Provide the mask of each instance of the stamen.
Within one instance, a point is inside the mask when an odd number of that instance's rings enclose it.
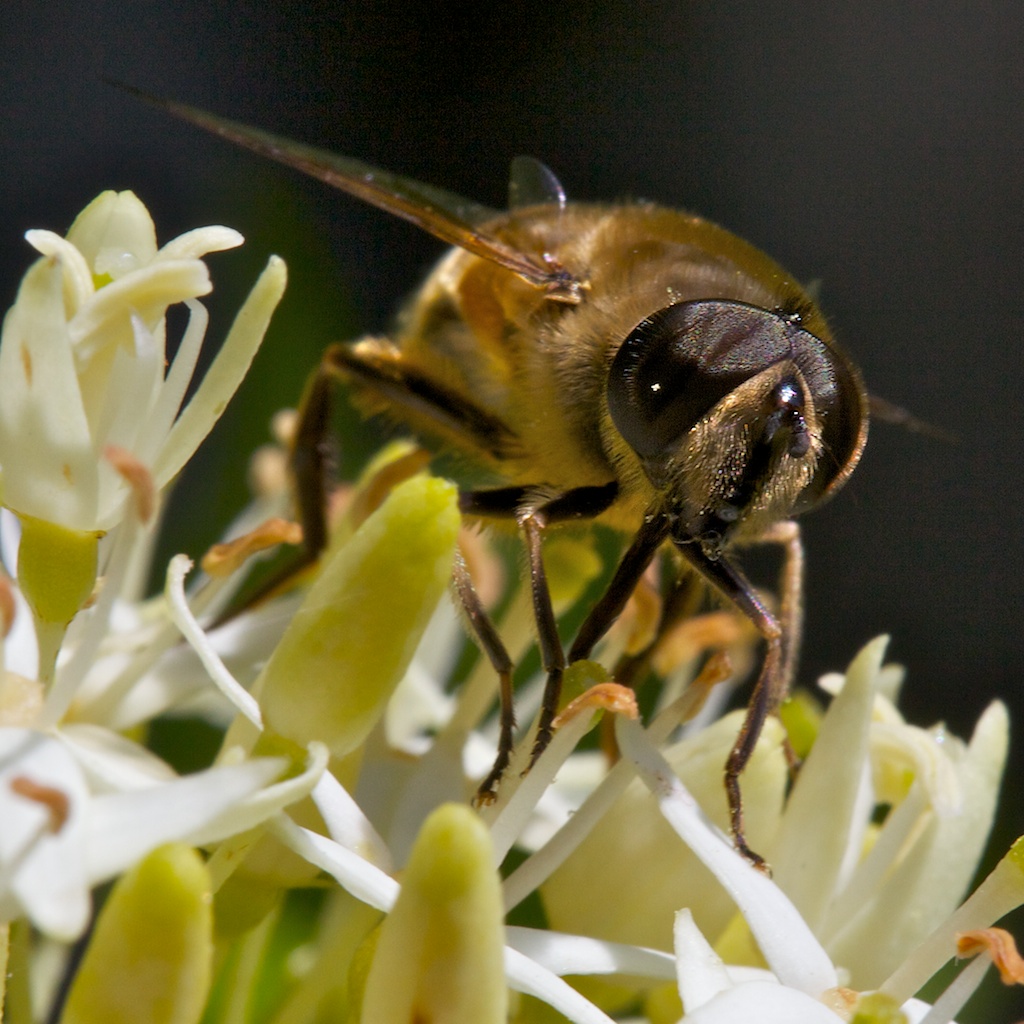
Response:
[[[147,467],[131,452],[119,446],[110,444],[104,447],[103,456],[130,487],[133,495],[133,506],[137,517],[143,525],[148,524],[152,518],[156,507],[156,491],[153,478]]]
[[[267,520],[251,531],[228,542],[213,545],[202,559],[200,568],[212,577],[226,577],[235,572],[252,556],[280,544],[298,545],[302,544],[302,528],[298,523],[275,517]]]
[[[971,957],[987,953],[999,972],[1002,982],[1007,985],[1024,984],[1024,961],[1017,950],[1013,936],[1005,929],[993,927],[957,934],[957,953],[959,957]]]
[[[49,813],[49,831],[53,834],[60,832],[69,818],[71,805],[69,797],[62,791],[51,786],[39,783],[25,776],[16,776],[11,779],[9,784],[11,791],[45,807]]]

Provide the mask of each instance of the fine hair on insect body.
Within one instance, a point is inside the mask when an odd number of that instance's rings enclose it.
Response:
[[[314,498],[322,468],[311,453],[326,422],[328,380],[342,379],[361,412],[383,416],[470,459],[494,484],[460,492],[460,508],[472,520],[507,523],[522,536],[545,685],[530,759],[531,765],[550,742],[566,665],[590,657],[656,557],[668,558],[676,571],[656,632],[661,636],[692,609],[693,580],[714,591],[754,625],[764,651],[743,724],[724,769],[731,828],[736,847],[755,865],[764,862],[746,843],[739,781],[765,722],[790,689],[800,641],[802,554],[795,517],[831,498],[850,476],[866,444],[870,401],[858,370],[837,344],[816,302],[797,281],[758,249],[718,226],[690,214],[644,202],[597,204],[569,203],[552,172],[528,157],[513,162],[509,210],[495,211],[425,185],[178,104],[142,96],[173,114],[410,221],[453,247],[427,277],[392,334],[329,346],[304,402],[297,449],[298,488]],[[544,564],[544,536],[566,523],[599,523],[621,533],[626,546],[610,581],[565,651],[559,635]],[[465,565],[458,559],[453,588],[478,643],[500,679],[501,730],[496,762],[479,789],[484,800],[495,794],[515,744],[511,659],[479,601]],[[762,542],[783,546],[779,611],[765,604],[738,564],[737,549]],[[315,515],[305,529],[312,556],[326,543]]]

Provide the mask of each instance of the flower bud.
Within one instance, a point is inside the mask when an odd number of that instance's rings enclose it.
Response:
[[[339,758],[359,747],[381,715],[393,690],[404,675],[426,626],[450,579],[460,518],[453,484],[434,478],[417,476],[396,488],[382,507],[367,520],[347,544],[329,558],[267,664],[257,688],[267,727],[301,744],[319,739]]]
[[[101,914],[69,996],[61,1022],[67,1024],[192,1024],[200,1019],[211,981],[212,919],[209,873],[201,857],[191,847],[175,844],[158,848],[135,866],[115,886]]]
[[[434,811],[424,824],[414,845],[397,902],[380,929],[362,1000],[361,1024],[464,1024],[503,1024],[507,1019],[507,993],[503,965],[503,910],[499,882],[488,830],[470,808],[451,803]]]

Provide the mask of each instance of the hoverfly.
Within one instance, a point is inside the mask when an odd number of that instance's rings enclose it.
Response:
[[[521,157],[514,162],[509,211],[496,212],[425,185],[175,103],[156,99],[157,105],[234,143],[279,161],[412,222],[453,247],[430,274],[392,336],[330,346],[322,370],[349,383],[362,410],[386,415],[467,455],[501,482],[499,487],[462,492],[461,509],[468,517],[514,522],[526,544],[532,600],[546,682],[533,751],[534,760],[550,740],[565,664],[586,658],[617,617],[657,553],[668,546],[684,574],[701,579],[749,619],[763,640],[765,652],[740,733],[724,768],[735,845],[754,864],[764,863],[745,843],[739,782],[765,721],[788,691],[798,650],[801,591],[799,537],[791,518],[828,500],[852,474],[866,443],[869,402],[859,371],[838,346],[815,302],[789,274],[747,242],[696,216],[646,203],[573,204],[544,165]],[[545,574],[541,540],[548,530],[568,521],[604,523],[630,538],[606,591],[587,615],[566,656],[559,636]],[[480,606],[464,568],[456,568],[455,589],[481,647],[501,678],[501,732],[498,757],[480,792],[492,793],[508,763],[514,740],[511,661]],[[736,546],[765,541],[784,542],[783,599],[778,616],[764,604],[734,559]],[[310,432],[322,417],[318,399],[307,404]]]

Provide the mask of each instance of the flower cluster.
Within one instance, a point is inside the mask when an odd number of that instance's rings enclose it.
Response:
[[[166,842],[213,843],[261,820],[311,787],[322,757],[297,774],[295,757],[272,756],[226,761],[183,779],[130,735],[186,696],[178,685],[162,684],[152,667],[177,647],[181,637],[164,611],[139,597],[163,493],[211,429],[250,365],[285,286],[284,264],[272,259],[241,310],[212,367],[182,408],[204,340],[207,314],[197,299],[212,290],[204,254],[240,245],[240,235],[221,226],[196,230],[158,249],[150,215],[134,194],[106,192],[81,212],[65,239],[49,231],[31,231],[27,241],[40,252],[4,321],[0,352],[0,490],[4,507],[4,563],[12,575],[0,578],[4,612],[3,673],[0,679],[0,906],[7,922],[24,921],[55,941],[75,940],[89,924],[91,887],[120,873]],[[189,312],[188,324],[168,367],[167,309],[181,303]]]
[[[245,374],[284,288],[284,264],[271,258],[202,381],[183,405],[204,339],[209,275],[202,256],[242,241],[226,228],[199,229],[158,248],[149,215],[132,193],[105,193],[84,210],[65,238],[32,231],[28,240],[39,252],[4,323],[0,354],[0,499],[3,505],[2,672],[0,679],[0,950],[7,1020],[81,1022],[234,1020],[489,1023],[551,1020],[713,1024],[950,1022],[993,962],[1009,982],[1024,975],[1011,938],[994,924],[1024,899],[1024,849],[1019,842],[964,902],[992,822],[1007,747],[1008,717],[999,703],[986,710],[969,741],[907,724],[895,708],[901,673],[884,663],[885,638],[867,644],[844,677],[825,678],[829,709],[796,703],[767,725],[743,781],[749,841],[773,866],[771,879],[743,860],[722,832],[728,817],[720,775],[740,718],[713,710],[717,662],[671,692],[643,725],[631,694],[589,663],[573,667],[580,695],[562,712],[553,742],[528,774],[513,764],[492,804],[474,809],[471,794],[494,756],[493,679],[483,663],[454,691],[448,683],[464,641],[448,592],[457,546],[486,583],[487,545],[462,531],[453,484],[423,474],[419,457],[399,445],[382,452],[349,491],[315,575],[249,605],[235,600],[262,549],[297,541],[280,447],[260,453],[255,496],[198,571],[180,554],[167,567],[163,594],[144,595],[155,531],[168,487],[204,438]],[[220,750],[204,770],[181,776],[146,746],[149,725],[168,714],[196,715],[222,730]],[[566,604],[583,589],[594,559],[580,542],[556,539],[548,554]],[[930,1007],[915,997],[926,981],[955,956],[974,957]],[[510,598],[500,627],[511,647],[528,644],[526,602]],[[613,722],[618,761],[579,741],[601,717]],[[189,323],[168,365],[167,309],[183,302]],[[92,889],[116,878],[102,909],[93,910]],[[69,950],[88,934],[80,962]],[[805,757],[794,780],[792,748]]]

